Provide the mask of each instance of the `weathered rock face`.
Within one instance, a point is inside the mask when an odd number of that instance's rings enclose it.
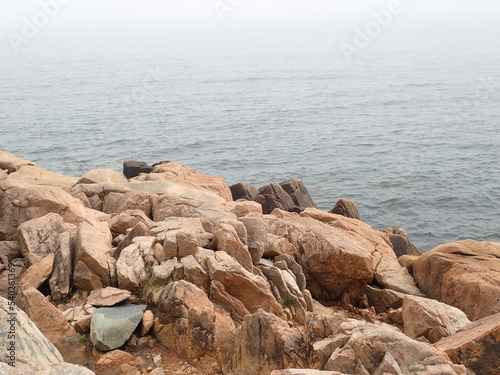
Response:
[[[64,222],[77,225],[82,222],[94,223],[104,219],[106,215],[84,207],[82,202],[60,188],[49,186],[37,186],[17,183],[3,179],[0,182],[0,210],[3,214],[0,224],[0,240],[14,240],[18,227],[23,223],[33,219],[39,218],[50,213],[57,213],[63,218]]]
[[[50,286],[52,299],[56,301],[66,297],[69,293],[71,284],[73,267],[73,260],[74,256],[72,246],[71,236],[69,232],[64,232],[59,235],[58,247],[55,250],[55,254],[52,274],[49,283]]]
[[[223,250],[233,257],[246,269],[251,272],[253,268],[252,258],[247,246],[242,242],[235,228],[229,223],[221,221],[217,225],[214,230],[214,245],[216,250]]]
[[[241,182],[230,186],[230,188],[232,195],[233,200],[235,201],[239,199],[242,199],[250,201],[254,200],[257,195],[259,192],[257,187],[246,182]]]
[[[330,339],[336,346],[326,365],[325,370],[342,372],[348,374],[382,374],[386,372],[394,374],[413,374],[417,373],[426,374],[455,375],[457,374],[452,363],[443,353],[431,345],[416,341],[406,336],[396,328],[385,324],[378,325],[350,319],[341,325],[338,333]]]
[[[144,313],[147,307],[146,305],[123,305],[125,306],[103,307],[94,310],[92,316],[90,339],[95,347],[102,351],[109,351],[123,346],[130,337],[141,321]]]
[[[446,353],[454,363],[459,363],[474,371],[478,375],[496,375],[500,374],[500,314],[496,314],[476,321],[468,325],[455,334],[441,340],[435,344],[436,348]]]
[[[11,173],[7,176],[7,180],[18,183],[23,183],[33,185],[42,185],[58,187],[68,191],[73,185],[77,182],[78,178],[55,173],[41,168],[36,165],[23,165],[16,171]]]
[[[48,279],[52,272],[54,259],[54,253],[48,255],[43,259],[35,264],[29,267],[22,275],[20,285],[28,285],[36,289],[39,287]]]
[[[460,329],[470,323],[470,321],[463,312],[456,308],[434,300],[420,297],[406,295],[403,301],[402,310],[404,325],[404,333],[411,338],[426,337],[432,343],[439,340],[441,337],[455,334]],[[437,336],[438,327],[444,328],[443,333]]]
[[[131,242],[133,243],[122,251],[116,265],[118,280],[118,284],[119,288],[127,290],[133,293],[137,293],[140,291],[140,287],[147,279],[149,275],[147,264],[151,262],[152,267],[155,262],[154,253],[154,249],[155,237],[137,237]]]
[[[387,233],[391,242],[393,246],[394,251],[398,258],[404,255],[416,256],[420,256],[421,252],[409,241],[405,228],[395,227],[389,227],[387,228],[381,229],[382,232]]]
[[[10,362],[9,340],[10,321],[11,317],[9,313],[16,312],[15,321],[17,322],[15,332],[16,336],[15,359],[16,364],[52,364],[61,362],[63,359],[60,353],[40,331],[34,323],[32,322],[24,311],[18,309],[3,297],[0,297],[0,344],[2,348],[0,352],[0,361],[8,363]]]
[[[292,199],[284,189],[278,184],[272,183],[264,186],[259,189],[259,193],[254,200],[262,205],[262,209],[264,214],[270,214],[273,210],[277,208],[286,211],[291,211],[296,206]]]
[[[135,178],[136,181],[169,181],[181,186],[184,186],[191,189],[206,191],[218,195],[227,201],[232,201],[232,195],[229,186],[222,177],[212,176],[199,173],[194,171],[187,167],[174,162],[167,162],[161,164],[155,165],[152,173]]]
[[[146,163],[142,161],[127,160],[129,161],[123,161],[123,173],[127,179],[130,179],[134,177],[138,176],[142,173],[150,173],[152,172],[154,168]]]
[[[285,317],[282,307],[277,301],[269,289],[268,282],[263,277],[255,275],[244,268],[233,258],[223,251],[217,251],[214,257],[207,257],[206,262],[209,272],[211,283],[211,296],[214,301],[230,312],[233,318],[239,320],[245,315],[249,313],[254,313],[261,308],[280,317]]]
[[[122,234],[126,234],[127,229],[135,227],[139,223],[141,223],[148,227],[154,222],[140,210],[126,210],[116,214],[112,214],[110,220],[110,228],[112,232]]]
[[[28,316],[50,342],[62,352],[66,352],[68,348],[72,346],[76,337],[76,333],[73,328],[69,325],[67,320],[63,313],[48,301],[37,289],[31,287],[20,291],[16,298],[16,302],[19,308],[25,311]]]
[[[287,369],[285,370],[276,370],[271,373],[271,375],[345,375],[335,371],[325,371],[310,369]]]
[[[220,372],[214,341],[215,311],[214,306],[203,291],[194,285],[186,281],[176,281],[167,286],[160,297],[158,319],[154,328],[158,339],[168,348],[178,353],[182,356],[197,362],[209,374]]]
[[[36,164],[30,161],[25,160],[18,157],[10,153],[0,150],[0,169],[6,170],[9,174],[17,171],[23,166],[36,166]]]
[[[445,303],[456,307],[465,312],[470,320],[476,320],[500,312],[500,261],[500,244],[467,240],[441,245],[427,253],[423,254],[414,264],[414,275],[419,287],[431,297]]]
[[[90,291],[96,287],[101,287],[110,285],[111,280],[110,269],[110,264],[113,263],[109,254],[111,247],[112,236],[107,223],[101,223],[97,226],[93,226],[87,223],[81,223],[78,228],[76,243],[76,250],[77,256],[75,264],[74,276],[73,276],[75,287]]]
[[[295,205],[296,206],[303,210],[309,207],[317,208],[316,204],[312,199],[309,193],[302,180],[298,180],[294,178],[285,181],[280,183],[280,185],[288,194],[292,199]]]
[[[387,311],[390,309],[397,309],[402,307],[405,294],[401,293],[388,289],[381,289],[369,286],[368,285],[366,292],[369,301],[369,305],[374,307],[377,313],[382,313]]]
[[[267,223],[265,219],[261,216],[257,214],[249,215],[238,218],[244,225],[246,229],[247,233],[247,240],[248,250],[251,256],[252,263],[257,266],[264,253],[267,240]]]
[[[334,207],[328,212],[335,214],[344,216],[350,218],[361,220],[360,217],[359,212],[356,206],[352,200],[349,200],[342,198],[341,199],[337,201]]]
[[[25,222],[19,226],[17,234],[17,239],[20,245],[21,251],[24,257],[28,262],[28,266],[36,263],[50,254],[54,253],[59,246],[59,235],[64,232],[76,233],[76,227],[72,225],[64,223],[63,218],[59,215],[51,212],[47,215]]]
[[[139,192],[132,192],[120,193],[114,192],[106,195],[103,200],[103,206],[102,208],[103,212],[110,214],[122,212],[128,210],[139,210],[143,212],[146,217],[151,217],[152,207],[151,195],[147,193]]]
[[[0,260],[1,258],[3,263],[12,261],[14,259],[23,257],[20,247],[19,243],[16,241],[0,241]]]
[[[262,310],[258,310],[255,314],[246,316],[243,323],[237,332],[235,343],[236,347],[233,361],[235,372],[242,375],[265,374],[269,374],[273,370],[294,367],[305,367],[307,354],[306,347],[302,334],[297,328],[290,328],[286,322],[273,315]]]

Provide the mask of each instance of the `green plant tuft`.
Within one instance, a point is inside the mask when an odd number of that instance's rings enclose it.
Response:
[[[295,301],[288,295],[284,295],[281,299],[281,301],[282,305],[286,307],[290,307],[294,305],[295,303]]]
[[[86,342],[87,338],[87,334],[78,334],[78,338],[76,340],[77,342],[82,343]]]
[[[159,304],[159,298],[165,287],[165,285],[162,285],[155,282],[153,277],[151,275],[142,286],[142,297],[147,303],[155,305]]]

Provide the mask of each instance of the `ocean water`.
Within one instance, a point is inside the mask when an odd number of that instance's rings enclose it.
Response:
[[[18,55],[5,50],[0,59],[0,148],[56,172],[77,176],[97,167],[121,171],[123,160],[134,159],[150,163],[171,159],[201,172],[224,177],[229,184],[244,181],[260,186],[294,177],[302,179],[320,208],[329,211],[340,197],[354,200],[363,220],[376,229],[394,225],[406,228],[411,241],[423,252],[443,243],[466,238],[500,242],[500,71],[500,43],[491,36],[466,34],[435,38],[414,34],[383,33],[349,62],[339,48],[339,42],[353,40],[352,28],[339,35],[319,26],[307,29],[264,31],[231,34],[219,28],[208,32],[157,34],[146,37],[106,35],[91,38],[46,34],[24,46]]]

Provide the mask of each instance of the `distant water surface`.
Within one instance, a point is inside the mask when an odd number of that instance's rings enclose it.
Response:
[[[60,39],[56,45],[35,41],[17,56],[5,55],[1,58],[0,85],[0,148],[35,162],[45,169],[77,176],[96,168],[111,168],[120,172],[123,160],[136,159],[151,163],[165,159],[177,161],[203,173],[223,176],[230,184],[245,180],[258,186],[295,177],[302,178],[320,209],[330,210],[340,197],[352,199],[357,205],[363,220],[376,229],[394,225],[405,227],[413,243],[423,252],[439,244],[465,238],[500,242],[500,111],[499,45],[473,38],[457,43],[446,44],[424,40],[416,44],[394,34],[384,35],[349,64],[339,51],[336,37],[313,30],[309,33],[239,36],[218,33],[204,34],[157,35],[147,39]]]

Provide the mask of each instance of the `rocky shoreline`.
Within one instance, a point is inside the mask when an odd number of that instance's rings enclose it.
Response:
[[[150,166],[141,162],[125,161],[124,176],[111,170],[92,170],[80,178],[56,174],[6,152],[0,151],[0,326],[0,374],[274,374],[357,374],[500,374],[500,244],[467,240],[441,245],[422,255],[411,243],[402,228],[393,227],[378,231],[363,222],[353,202],[340,199],[330,212],[318,210],[302,181],[294,179],[257,188],[244,182],[230,186],[221,178],[202,174],[168,160]],[[17,323],[12,328],[7,320],[14,315]]]

